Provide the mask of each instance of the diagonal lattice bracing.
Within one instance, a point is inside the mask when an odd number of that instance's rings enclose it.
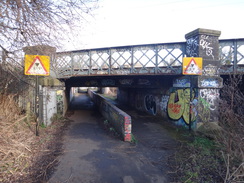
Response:
[[[140,74],[181,74],[182,70],[182,60],[186,53],[186,42],[181,42],[179,43],[151,44],[147,45],[139,45],[119,47],[84,50],[69,52],[65,52],[57,53],[51,64],[52,69],[56,72],[59,78],[65,78],[73,76],[94,75],[125,75],[133,74],[131,75]],[[232,39],[228,40],[219,40],[219,58],[221,65],[225,67],[226,71],[238,71],[244,72],[244,50],[244,39]]]
[[[74,53],[72,57],[73,61],[73,75],[78,76],[78,75],[87,74],[89,73],[89,65],[90,67],[89,58],[89,52],[77,52],[79,53]]]
[[[131,56],[132,58],[131,50],[129,49],[112,49],[111,52],[111,68],[110,66],[111,74],[123,73],[126,69],[127,73],[132,67],[132,61]]]
[[[237,63],[238,65],[243,64],[244,64],[244,41],[240,42],[238,42],[237,49]]]
[[[155,73],[155,69],[157,66],[156,58],[157,56],[157,50],[156,50],[154,45],[152,46],[146,46],[134,47],[133,50],[133,68],[132,73],[139,74],[148,74]]]
[[[98,73],[104,74],[108,74],[109,64],[110,66],[109,61],[109,56],[110,58],[109,50],[105,49],[107,50],[92,51],[91,54],[91,62],[90,64],[91,74],[100,74]]]
[[[234,59],[234,44],[231,42],[223,42],[219,44],[220,48],[219,55],[220,61],[222,65],[233,65]]]

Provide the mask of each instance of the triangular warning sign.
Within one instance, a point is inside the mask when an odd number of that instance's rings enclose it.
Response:
[[[40,56],[36,56],[34,60],[29,67],[26,72],[26,74],[33,75],[48,75],[48,72],[44,66],[40,58],[38,57]]]
[[[186,62],[185,67],[183,64],[183,74],[188,75],[201,75],[202,73],[202,65],[201,67],[202,62],[198,62],[200,61],[199,59],[197,63],[194,58],[191,58],[190,61],[189,61],[186,60],[185,64]],[[196,59],[198,59],[197,57]],[[189,63],[186,63],[187,62]]]

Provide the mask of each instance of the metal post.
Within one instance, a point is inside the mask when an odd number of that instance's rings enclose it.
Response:
[[[110,48],[109,51],[109,61],[108,74],[111,75],[112,65],[112,52]]]
[[[131,74],[134,73],[134,50],[132,46],[131,49]]]
[[[71,66],[70,71],[71,69],[71,75],[74,75],[74,68],[75,70],[74,65],[74,55],[71,51],[70,55],[71,61]]]
[[[193,88],[192,83],[193,79],[192,81],[192,77],[193,76],[189,75],[190,83],[190,93],[189,108],[189,131],[191,131],[192,120],[191,119],[192,115],[191,114],[191,109],[192,111],[191,107],[192,103],[191,105],[192,94]]]
[[[234,71],[234,74],[238,73],[237,72],[237,40],[234,40],[234,59],[233,63],[234,61],[233,65],[234,69],[233,67]]]
[[[37,74],[36,76],[36,84],[35,88],[36,87],[35,102],[35,110],[34,110],[36,117],[36,136],[39,136],[39,118],[38,120],[39,116],[39,101],[38,103],[39,99],[39,78]]]
[[[91,75],[92,65],[92,57],[91,59],[92,55],[90,50],[88,54],[89,54],[89,66],[88,75]]]

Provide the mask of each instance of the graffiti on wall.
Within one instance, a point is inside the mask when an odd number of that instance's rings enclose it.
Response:
[[[85,86],[98,86],[98,81],[94,80],[90,80],[85,82]]]
[[[132,85],[133,81],[134,83],[133,79],[123,79],[119,80],[120,84],[123,85]]]
[[[124,140],[127,141],[131,141],[131,130],[132,132],[131,117],[129,116],[124,116]]]
[[[161,97],[161,101],[159,102],[160,108],[163,112],[166,112],[167,110],[167,106],[169,98],[169,96],[168,95],[164,95]]]
[[[137,110],[146,112],[153,115],[156,115],[157,111],[156,103],[157,105],[156,97],[150,94],[149,95],[147,94],[137,94],[135,97],[135,106]]]
[[[199,44],[203,50],[205,50],[206,55],[209,56],[211,56],[214,60],[213,50],[213,46],[212,48],[211,43],[209,39],[210,39],[209,36],[205,35],[201,35],[201,37],[199,43]]]
[[[211,64],[209,64],[205,66],[203,70],[203,74],[206,76],[217,76],[219,73],[218,67]]]
[[[195,92],[192,92],[192,97],[190,100],[190,90],[189,88],[187,89],[179,89],[171,93],[169,99],[167,108],[168,114],[171,119],[178,120],[181,118],[183,118],[185,123],[188,124],[189,124],[190,120],[190,116],[189,114],[191,111],[191,121],[195,121],[196,120],[197,112],[197,108],[196,110],[197,104],[197,100],[193,98],[195,98]],[[192,101],[191,110],[190,109],[190,104]]]
[[[206,78],[200,81],[200,87],[208,87],[217,88],[221,85],[220,84],[215,78]]]
[[[198,49],[199,47],[198,42],[198,38],[200,37],[196,36],[194,37],[193,37],[187,40],[186,46],[186,50],[187,56],[192,57],[197,57],[198,55]]]
[[[200,89],[199,95],[200,93],[199,100],[199,108],[198,106],[199,113],[199,117],[202,122],[209,122],[214,120],[214,114],[217,110],[218,106],[217,100],[219,99],[219,90],[217,89]]]
[[[147,79],[139,79],[138,81],[138,85],[151,85],[150,81]]]
[[[103,79],[101,82],[102,86],[114,86],[115,84],[115,80],[111,79]]]
[[[208,109],[213,111],[216,110],[217,102],[217,101],[219,97],[219,90],[217,89],[200,89],[200,100],[204,106],[204,108],[208,108]]]
[[[156,101],[154,96],[152,95],[146,95],[144,99],[144,102],[146,110],[151,114],[156,115],[157,110],[156,107]]]
[[[190,80],[187,78],[177,78],[179,79],[175,79],[173,83],[173,87],[182,87],[180,88],[185,87],[183,88],[187,87],[190,87]]]

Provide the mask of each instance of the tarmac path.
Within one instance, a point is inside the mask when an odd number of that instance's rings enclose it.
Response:
[[[70,117],[71,123],[65,135],[63,144],[64,152],[59,158],[59,164],[48,182],[51,183],[168,183],[170,178],[166,175],[168,170],[167,161],[169,157],[175,150],[176,146],[176,142],[169,136],[168,132],[164,129],[162,124],[151,120],[150,116],[141,116],[132,111],[132,130],[137,142],[134,144],[122,141],[109,135],[102,127],[101,123],[104,121],[103,117],[96,113],[90,100],[86,94],[77,94],[72,102],[74,113]]]

